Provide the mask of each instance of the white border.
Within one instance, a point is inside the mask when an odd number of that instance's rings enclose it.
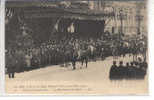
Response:
[[[4,52],[4,40],[5,42],[4,33],[4,29],[5,31],[4,26],[5,22],[4,21],[4,14],[5,6],[4,8],[5,4],[5,1],[4,0],[0,0],[1,1],[0,4],[0,95],[4,95],[5,92],[4,89],[5,91],[4,87],[5,89],[4,82],[4,74],[5,76],[4,71],[5,71],[4,68],[4,64],[5,66],[4,61],[5,60],[4,57],[5,57]]]
[[[149,27],[148,25],[149,37],[149,73],[150,71],[149,78],[149,91],[150,89],[149,93],[150,91],[150,96],[152,96],[154,100],[154,71],[153,73],[154,69],[153,71],[154,67],[153,68],[154,64],[154,50],[153,52],[154,48],[154,44],[153,46],[154,40],[154,0],[149,0],[148,7],[148,20],[149,18],[148,23]]]
[[[18,98],[14,96],[6,98],[0,99],[3,100],[25,100],[29,99],[30,100],[35,99],[32,97],[35,97],[36,100],[45,100],[43,99],[51,100],[51,98],[49,97],[52,97],[53,100],[60,100],[58,99],[65,100],[86,100],[84,99],[91,100],[103,100],[101,99],[108,100],[154,100],[154,68],[154,0],[148,0],[148,23],[149,41],[149,90],[150,96],[82,96],[82,97],[80,96],[36,96],[27,97],[23,96],[19,98]],[[4,0],[1,0],[0,13],[0,56],[0,71],[3,72],[3,73],[0,73],[0,91],[4,94],[4,66],[1,65],[4,65],[4,12],[3,14],[4,8]],[[1,75],[3,74],[3,76]]]

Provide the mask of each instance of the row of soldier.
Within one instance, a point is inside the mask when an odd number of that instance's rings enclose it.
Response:
[[[79,39],[72,39],[74,38],[68,39],[67,38],[60,41],[56,41],[50,44],[46,43],[41,44],[41,46],[33,47],[26,49],[19,49],[17,48],[13,50],[11,48],[10,50],[8,49],[6,53],[6,66],[8,73],[11,72],[19,72],[27,70],[29,70],[37,68],[44,67],[48,65],[51,65],[62,64],[71,60],[71,58],[69,54],[66,52],[71,52],[71,50],[76,49],[76,50],[81,49],[86,49],[88,45],[91,45],[96,48],[95,49],[94,56],[96,57],[105,56],[106,58],[105,54],[111,54],[107,56],[111,56],[112,55],[109,50],[110,47],[108,45],[108,47],[103,46],[103,42],[102,44],[101,41],[91,39],[87,40]],[[106,50],[107,52],[105,52],[105,48]],[[110,53],[107,53],[108,51]]]
[[[117,61],[113,61],[113,65],[112,65],[109,73],[109,77],[111,80],[116,79],[143,79],[145,77],[147,70],[147,68],[148,66],[146,61],[142,61],[142,63],[140,59],[139,61],[131,62],[127,62],[126,65],[123,65],[123,61],[120,61],[119,63],[119,67],[116,62]]]
[[[70,61],[71,59],[72,58],[68,57],[67,52],[69,52],[73,49],[77,49],[79,47],[77,46],[82,47],[83,50],[89,42],[82,40],[77,40],[69,39],[71,40],[66,40],[59,42],[53,42],[52,44],[44,43],[41,46],[33,47],[25,49],[18,48],[14,49],[7,49],[6,54],[6,68],[8,72],[19,72],[27,70],[35,69],[36,68],[44,67],[48,65],[51,65],[62,64],[62,63]]]

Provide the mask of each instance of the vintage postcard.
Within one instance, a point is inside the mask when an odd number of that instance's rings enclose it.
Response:
[[[36,94],[43,95],[41,94],[52,95],[148,95],[148,46],[147,48],[148,41],[147,18],[147,0],[96,0],[98,1],[90,0],[17,0],[6,0],[5,5],[5,90],[7,94]]]

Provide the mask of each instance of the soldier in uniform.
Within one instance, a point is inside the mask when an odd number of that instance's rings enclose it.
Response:
[[[6,61],[8,74],[9,78],[14,78],[15,76],[16,62],[17,64],[16,60],[13,55],[14,55],[13,52],[12,53],[8,55],[8,59]]]
[[[76,68],[76,63],[78,55],[77,56],[77,51],[73,50],[71,51],[73,55],[72,58],[72,62],[73,70],[77,69]]]
[[[36,57],[38,61],[37,66],[40,67],[41,65],[41,48],[40,47],[36,48],[38,49],[38,55],[37,53]]]
[[[47,52],[48,54],[47,46],[45,43],[44,50],[44,68],[47,64],[48,59],[48,55]]]
[[[113,61],[113,65],[111,67],[110,72],[109,76],[110,74],[109,78],[110,76],[110,79],[116,79],[117,77],[117,68],[116,61]]]
[[[44,59],[45,61],[44,54],[44,47],[42,46],[40,47],[41,51],[41,66],[44,66]]]
[[[26,69],[29,70],[30,70],[31,66],[31,62],[32,56],[30,52],[27,52],[26,56],[25,54],[26,65]]]
[[[48,63],[50,66],[51,62],[51,46],[49,44],[48,49]]]
[[[128,79],[130,75],[129,70],[130,66],[129,62],[127,62],[125,68],[125,78]]]
[[[131,62],[130,65],[129,70],[128,74],[129,72],[129,78],[134,78],[136,74],[135,69],[134,62]]]
[[[105,58],[104,55],[104,50],[105,52],[104,47],[102,47],[101,50],[101,59],[103,60]]]
[[[20,49],[18,51],[17,49],[15,56],[14,56],[16,59],[17,64],[16,67],[16,71],[19,72],[23,72],[24,70],[25,64],[25,60],[24,56],[25,56],[23,51],[24,50]]]
[[[118,69],[118,75],[119,79],[120,79],[124,78],[125,70],[123,65],[123,61],[120,61]]]

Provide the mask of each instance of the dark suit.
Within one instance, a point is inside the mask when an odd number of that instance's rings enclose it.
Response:
[[[7,59],[7,63],[9,63],[7,67],[7,71],[8,71],[9,78],[14,78],[16,67],[16,59],[11,56]]]

